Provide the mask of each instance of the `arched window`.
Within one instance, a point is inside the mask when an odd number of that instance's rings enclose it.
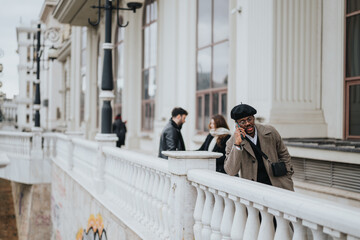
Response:
[[[226,115],[227,101],[228,64],[229,48],[229,0],[198,0],[197,13],[197,70],[196,93],[196,108],[197,114],[196,129],[200,132],[208,131],[208,126],[211,116],[218,114]]]
[[[156,83],[156,76],[157,54],[157,0],[146,0],[144,8],[143,21],[143,53],[142,76],[142,130],[149,131],[153,130],[154,121],[155,105]]]
[[[114,107],[114,116],[115,116],[122,113],[122,97],[124,82],[124,56],[123,58],[124,52],[124,28],[118,26],[117,30],[115,44],[115,65],[114,86],[115,86],[114,90],[115,94]],[[120,22],[122,25],[122,17],[120,17]]]

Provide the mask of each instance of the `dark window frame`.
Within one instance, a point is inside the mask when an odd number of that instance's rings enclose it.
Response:
[[[211,43],[203,46],[199,47],[198,36],[199,36],[198,27],[196,27],[196,69],[198,68],[198,55],[199,51],[209,48],[211,48],[211,60],[210,83],[210,87],[206,89],[202,89],[200,90],[196,89],[196,123],[195,128],[198,134],[206,134],[208,130],[208,123],[205,122],[205,95],[209,93],[209,119],[213,116],[212,98],[214,94],[219,93],[218,113],[222,114],[224,111],[221,107],[221,95],[228,94],[227,87],[221,87],[217,88],[213,87],[213,74],[214,70],[213,66],[214,62],[214,47],[223,43],[229,42],[229,35],[227,38],[219,40],[214,43],[214,0],[211,0]],[[200,106],[198,104],[198,98],[200,97],[202,98],[201,115],[201,120],[199,120],[199,110]],[[197,69],[196,72],[196,86],[198,83],[198,74]],[[198,10],[196,14],[197,21],[196,19],[197,25],[199,18]],[[199,9],[199,0],[197,0],[197,9]],[[225,112],[227,112],[227,106],[225,106]],[[198,126],[199,125],[202,127],[198,128]]]
[[[344,33],[344,94],[345,114],[344,119],[345,117],[344,126],[344,138],[347,139],[360,139],[360,135],[351,135],[350,132],[350,87],[356,85],[360,85],[360,75],[353,77],[355,76],[348,77],[347,74],[347,63],[348,65],[347,58],[347,22],[348,18],[358,16],[360,15],[360,10],[353,11],[348,13],[347,10],[347,6],[348,0],[344,2],[345,6],[345,10]]]
[[[150,21],[148,23],[146,22],[147,16],[147,6],[157,2],[157,0],[146,0],[144,4],[144,9],[142,25],[142,63],[142,75],[141,82],[142,80],[141,97],[141,131],[146,132],[152,132],[154,128],[155,103],[155,97],[147,99],[144,98],[145,94],[144,77],[145,70],[150,72],[150,68],[155,70],[155,76],[156,76],[157,64],[153,65],[149,62],[149,66],[145,67],[145,29],[150,28],[152,24],[157,23],[158,17],[158,12],[156,8],[156,19],[153,19],[153,13],[150,6],[149,14],[150,13],[149,17]],[[147,113],[148,108],[149,109],[153,110],[149,113]],[[157,3],[155,6],[158,7]],[[149,44],[151,42],[149,39]],[[156,39],[156,44],[158,42]]]

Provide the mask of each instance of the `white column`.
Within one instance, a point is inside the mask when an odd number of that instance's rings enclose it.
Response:
[[[270,115],[270,123],[275,126],[284,137],[325,137],[327,133],[327,128],[321,107],[321,64],[322,0],[286,1],[274,0],[272,10],[274,18],[273,26],[274,32],[274,58],[275,68],[274,77],[272,83],[273,87],[272,94],[272,107]]]

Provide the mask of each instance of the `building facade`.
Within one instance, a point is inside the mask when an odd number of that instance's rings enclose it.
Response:
[[[351,1],[270,1],[230,1],[201,0],[197,1],[145,1],[143,7],[135,13],[119,11],[119,20],[114,10],[112,25],[114,96],[112,103],[113,115],[121,113],[128,122],[127,148],[156,149],[161,130],[170,117],[171,108],[181,106],[189,111],[188,121],[184,127],[183,132],[188,148],[195,148],[202,140],[211,116],[217,113],[223,114],[230,122],[229,113],[232,107],[240,102],[252,104],[258,111],[257,117],[260,122],[273,124],[284,137],[349,139],[360,137],[359,122],[358,83],[356,79],[357,59],[355,44],[357,24],[357,1]],[[56,80],[62,82],[62,105],[61,114],[65,116],[67,130],[84,132],[91,140],[99,130],[101,102],[99,97],[103,63],[104,18],[100,18],[100,24],[94,28],[87,20],[95,21],[98,10],[91,9],[92,1],[81,1],[74,3],[64,0],[54,7],[53,16],[61,23],[71,25],[71,35],[61,46],[57,61],[61,63],[61,77]],[[124,23],[129,22],[129,26],[125,28],[117,27],[117,21]]]
[[[288,145],[300,180],[322,185],[320,192],[332,195],[332,187],[336,186],[343,190],[359,192],[358,179],[352,179],[358,169],[358,145],[356,141],[359,137],[359,84],[357,76],[358,60],[357,47],[358,1],[331,1],[325,0],[305,1],[229,0],[143,1],[143,7],[135,11],[112,11],[111,34],[113,90],[111,100],[112,116],[121,113],[128,126],[125,148],[157,155],[160,134],[168,120],[173,107],[180,106],[188,111],[189,115],[182,131],[187,150],[197,149],[206,136],[208,123],[212,115],[219,113],[224,115],[233,130],[233,125],[229,115],[232,107],[240,103],[248,103],[257,109],[257,122],[274,125],[285,139],[301,141],[293,146]],[[105,14],[101,12],[99,20],[97,9],[92,7],[97,1],[74,1],[63,0],[56,3],[45,1],[42,16],[45,30],[55,27],[60,29],[61,37],[57,46],[57,58],[50,66],[49,74],[53,79],[46,84],[56,84],[48,89],[49,103],[59,107],[47,107],[48,111],[59,118],[52,130],[82,133],[86,139],[93,140],[100,131],[102,102],[100,95],[105,92],[101,89],[104,61],[105,31]],[[342,184],[336,185],[338,168],[346,182],[353,182],[355,186],[350,189]],[[319,151],[309,155],[314,146],[321,149],[325,146],[326,152]],[[352,172],[345,172],[341,164],[345,164]],[[127,2],[123,1],[119,5],[125,8]],[[126,28],[117,26],[129,22]],[[354,200],[360,199],[356,192]],[[90,24],[98,21],[98,25],[94,26]],[[322,172],[324,163],[327,170]],[[312,189],[312,185],[303,188]]]

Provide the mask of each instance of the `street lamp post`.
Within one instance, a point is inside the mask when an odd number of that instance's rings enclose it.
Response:
[[[101,113],[101,134],[107,134],[112,133],[112,112],[111,101],[114,97],[113,90],[113,82],[112,59],[112,50],[113,46],[111,42],[111,30],[112,10],[117,10],[117,15],[118,17],[117,22],[119,27],[125,27],[129,24],[121,25],[119,22],[119,10],[129,10],[135,13],[137,9],[142,7],[142,3],[134,2],[130,2],[127,4],[128,8],[119,8],[119,0],[117,0],[117,5],[118,6],[114,7],[111,0],[106,0],[105,5],[101,7],[101,0],[98,1],[98,6],[92,6],[92,8],[98,8],[98,18],[96,22],[91,22],[89,18],[88,21],[92,26],[98,25],[100,21],[100,10],[103,9],[105,10],[105,41],[103,45],[104,53],[104,57],[102,77],[100,98],[104,99],[102,108]]]
[[[41,45],[40,41],[41,33],[41,24],[38,24],[37,27],[37,40],[36,57],[37,67],[35,85],[35,89],[36,87],[35,94],[34,106],[35,112],[35,127],[40,127],[40,111],[39,113],[41,101],[40,98],[40,54],[40,49]]]

